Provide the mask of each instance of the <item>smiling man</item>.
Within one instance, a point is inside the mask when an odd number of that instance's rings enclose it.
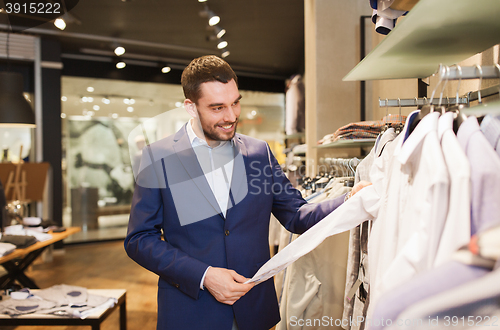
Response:
[[[343,203],[345,196],[315,204],[308,204],[286,178],[266,142],[236,133],[240,110],[240,95],[235,73],[225,61],[215,56],[205,56],[193,60],[183,72],[181,81],[186,99],[183,105],[192,118],[177,133],[147,146],[144,150],[133,199],[125,248],[129,256],[142,266],[159,275],[157,329],[264,330],[272,328],[280,319],[277,298],[272,279],[257,285],[245,284],[270,257],[268,240],[269,224],[271,212],[290,232],[303,233]],[[361,184],[353,188],[352,194],[362,188]]]

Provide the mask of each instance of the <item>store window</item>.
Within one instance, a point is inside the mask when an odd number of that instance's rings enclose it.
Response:
[[[88,241],[110,239],[120,239],[125,237],[134,185],[134,167],[144,145],[174,133],[184,125],[190,118],[182,106],[184,98],[180,85],[145,83],[102,79],[62,77],[62,115],[63,139],[64,225],[69,226],[74,225],[81,226],[84,230],[80,233],[71,237],[68,242]],[[237,132],[267,141],[279,159],[283,157],[281,152],[284,138],[284,94],[249,91],[242,90],[241,111]]]

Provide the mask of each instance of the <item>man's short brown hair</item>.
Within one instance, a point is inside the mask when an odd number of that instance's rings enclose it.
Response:
[[[217,56],[211,55],[207,55],[194,59],[184,70],[181,77],[181,83],[186,99],[189,99],[196,104],[201,96],[200,89],[200,85],[203,83],[213,81],[218,81],[223,83],[227,83],[234,78],[236,84],[238,85],[237,76],[227,62]]]

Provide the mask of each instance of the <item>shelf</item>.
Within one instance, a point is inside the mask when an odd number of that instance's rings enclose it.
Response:
[[[352,140],[341,140],[334,142],[315,146],[315,148],[350,148],[365,147],[369,147],[373,146],[376,140],[377,139],[354,139]]]
[[[493,46],[500,43],[500,1],[488,0],[420,0],[408,14],[405,18],[401,19],[392,32],[369,54],[353,69],[342,79],[346,81],[385,79],[424,78],[434,74],[441,63],[445,65],[453,65]]]
[[[412,9],[416,4],[419,1],[417,0],[395,0],[390,6],[391,9],[404,11],[408,11]]]

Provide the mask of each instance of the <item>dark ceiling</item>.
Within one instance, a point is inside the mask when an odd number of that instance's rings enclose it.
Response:
[[[199,15],[206,5],[221,18],[219,26],[227,31],[224,38],[228,43],[229,56],[225,58],[239,74],[253,75],[258,77],[283,78],[303,71],[304,63],[304,0],[211,0],[201,3],[196,0],[81,0],[70,12],[80,23],[68,22],[66,29],[62,32],[49,23],[24,31],[39,34],[49,34],[61,41],[63,53],[109,57],[113,56],[113,40],[123,45],[127,51],[122,57],[129,60],[166,62],[180,68],[196,57],[208,54],[220,55],[221,51],[216,48],[217,42],[208,37],[214,33],[208,27],[208,19]]]

